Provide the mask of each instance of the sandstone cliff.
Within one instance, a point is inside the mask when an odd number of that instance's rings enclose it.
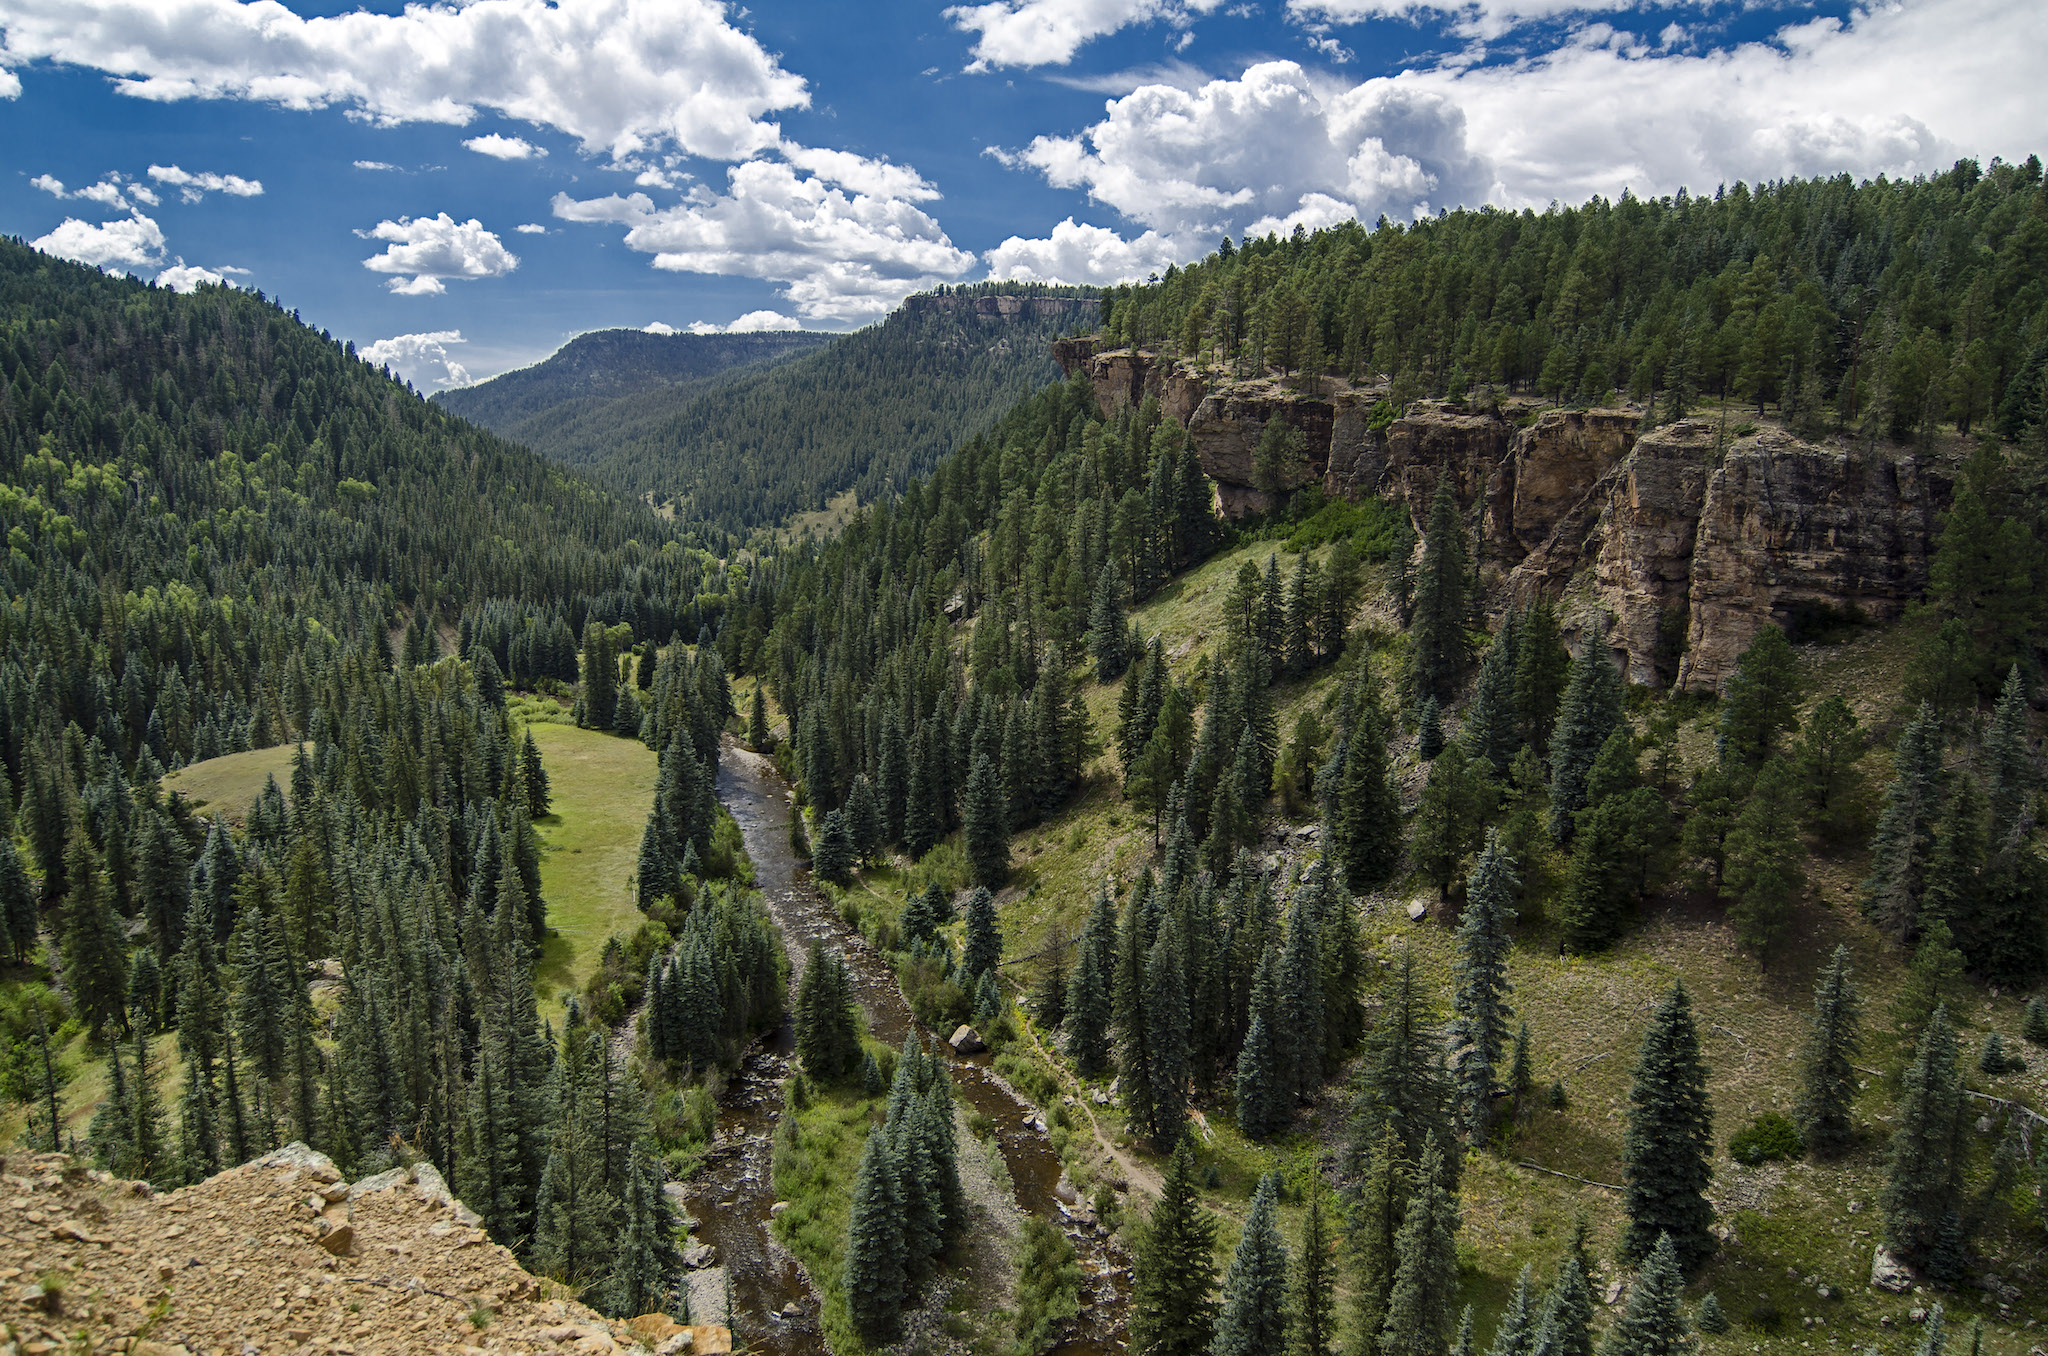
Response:
[[[157,1196],[147,1184],[120,1181],[61,1154],[10,1154],[0,1180],[0,1350],[28,1353],[86,1350],[177,1356],[203,1351],[449,1352],[676,1353],[730,1352],[732,1339],[724,1326],[685,1327],[660,1314],[612,1323],[524,1271],[509,1252],[487,1238],[431,1168],[387,1173],[351,1185],[319,1154],[295,1145],[180,1191]]]
[[[1731,438],[1715,423],[1689,420],[1638,435],[1638,410],[1564,410],[1512,399],[1481,411],[1424,400],[1376,431],[1370,411],[1384,391],[1341,384],[1310,398],[1269,380],[1241,381],[1139,351],[1098,352],[1090,338],[1058,341],[1053,354],[1067,372],[1086,374],[1105,413],[1152,397],[1187,426],[1226,515],[1240,518],[1272,506],[1253,482],[1251,457],[1266,423],[1277,417],[1304,434],[1305,456],[1287,478],[1290,489],[1317,483],[1333,497],[1377,495],[1407,505],[1419,535],[1438,484],[1444,477],[1478,529],[1482,573],[1495,612],[1544,592],[1564,599],[1571,630],[1610,647],[1632,682],[1717,688],[1761,625],[1773,620],[1796,632],[1801,619],[1828,610],[1893,620],[1924,591],[1932,548],[1954,479],[1948,466],[1881,448],[1871,453],[1803,442],[1775,428]]]

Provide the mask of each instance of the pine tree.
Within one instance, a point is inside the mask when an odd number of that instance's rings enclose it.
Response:
[[[844,1267],[844,1287],[854,1323],[866,1340],[877,1345],[891,1342],[900,1330],[900,1309],[906,1293],[907,1261],[904,1236],[906,1222],[896,1164],[887,1133],[879,1129],[869,1132],[853,1188]]]
[[[1585,1224],[1582,1216],[1576,1227],[1571,1249],[1560,1265],[1558,1275],[1545,1301],[1544,1313],[1538,1324],[1539,1339],[1531,1345],[1533,1356],[1592,1356],[1591,1321],[1595,1306],[1590,1284],[1587,1259],[1584,1254]]]
[[[1625,1309],[1601,1347],[1602,1356],[1683,1356],[1690,1351],[1681,1300],[1684,1283],[1677,1248],[1669,1234],[1661,1235],[1636,1274]]]
[[[636,1143],[631,1149],[621,1205],[621,1227],[611,1269],[601,1295],[604,1311],[618,1318],[669,1310],[675,1303],[673,1278],[682,1263],[675,1241],[675,1221],[662,1190],[660,1166]]]
[[[1936,1008],[1919,1042],[1914,1061],[1905,1072],[1888,1159],[1886,1184],[1881,1198],[1887,1241],[1908,1257],[1925,1264],[1933,1261],[1943,1241],[1944,1220],[1959,1198],[1964,1114],[1958,1042],[1944,1005]]]
[[[1615,667],[1589,639],[1573,662],[1550,744],[1551,786],[1550,834],[1561,843],[1571,837],[1575,814],[1589,803],[1587,787],[1594,763],[1607,739],[1622,722],[1621,683]]]
[[[968,977],[977,979],[984,974],[993,973],[1000,961],[1004,941],[998,924],[994,897],[986,887],[978,887],[970,894],[965,911],[965,933],[961,969]]]
[[[1426,762],[1434,760],[1446,745],[1439,704],[1433,695],[1423,701],[1418,720],[1417,757]]]
[[[71,891],[64,901],[64,978],[73,1002],[96,1038],[122,1030],[126,1023],[128,960],[98,857],[86,835],[83,819],[71,826],[71,836],[64,849],[64,874]]]
[[[1787,759],[1771,757],[1764,762],[1727,838],[1723,896],[1730,900],[1729,917],[1742,944],[1757,953],[1761,963],[1768,969],[1771,951],[1790,922],[1793,907],[1805,883],[1801,863],[1805,853],[1798,829],[1796,774]]]
[[[843,810],[836,809],[825,813],[820,822],[813,849],[813,869],[819,877],[841,887],[850,884],[854,877],[857,853],[853,837],[848,828]]]
[[[1909,940],[1919,929],[1919,900],[1932,854],[1934,826],[1940,811],[1942,795],[1942,741],[1938,716],[1925,702],[1901,735],[1894,753],[1894,778],[1887,791],[1871,849],[1871,873],[1862,886],[1864,907],[1875,923],[1900,941]]]
[[[1426,1141],[1454,1144],[1452,1087],[1443,1060],[1444,1041],[1440,1019],[1412,951],[1402,951],[1382,989],[1380,1018],[1367,1038],[1350,1133],[1350,1152],[1353,1163],[1364,1162],[1373,1151],[1383,1128],[1390,1127],[1398,1137],[1398,1160],[1408,1163],[1421,1162]],[[1459,1159],[1439,1154],[1439,1158],[1454,1190]]]
[[[832,1082],[854,1070],[860,1054],[859,1028],[850,984],[838,953],[826,950],[822,941],[814,938],[800,980],[793,1011],[797,1054],[808,1076],[820,1082]]]
[[[581,674],[583,682],[582,700],[585,714],[584,725],[588,728],[603,730],[612,728],[616,714],[618,669],[616,653],[609,629],[599,622],[593,621],[586,626],[583,640]]]
[[[2022,1034],[2027,1041],[2035,1045],[2048,1046],[2048,1004],[2039,995],[2029,999],[2026,1006]]]
[[[1337,1337],[1335,1307],[1335,1263],[1326,1189],[1318,1172],[1307,1186],[1300,1247],[1296,1252],[1289,1296],[1291,1314],[1289,1356],[1331,1356]]]
[[[842,810],[857,860],[864,863],[874,860],[884,841],[884,831],[880,807],[873,785],[864,774],[855,777]]]
[[[967,857],[977,882],[990,889],[999,888],[1007,878],[1010,867],[1009,829],[1000,778],[993,763],[985,753],[976,757],[967,783],[963,808]]]
[[[1409,687],[1418,702],[1429,696],[1448,701],[1470,653],[1465,634],[1470,574],[1469,553],[1463,522],[1447,476],[1440,477],[1432,502],[1415,589],[1414,611],[1410,631]]]
[[[520,782],[529,819],[538,820],[550,813],[552,801],[550,783],[540,752],[529,728],[524,735],[520,752]]]
[[[1798,726],[1797,710],[1801,696],[1795,657],[1785,631],[1767,622],[1741,655],[1722,695],[1716,738],[1718,759],[1726,766],[1754,770],[1774,754],[1779,737]]]
[[[1529,1356],[1540,1316],[1533,1283],[1533,1269],[1525,1264],[1519,1274],[1516,1286],[1498,1321],[1493,1342],[1485,1356]]]
[[[2025,686],[2017,663],[2010,670],[1983,741],[1984,760],[1987,772],[1991,851],[1999,854],[2010,853],[2023,841],[2031,822],[2029,802],[2035,786],[2028,743],[2029,713]]]
[[[1278,1174],[1267,1173],[1256,1188],[1233,1259],[1225,1275],[1210,1352],[1212,1356],[1275,1356],[1283,1351],[1287,1333],[1288,1250],[1277,1227]]]
[[[1701,1300],[1696,1310],[1694,1325],[1700,1332],[1715,1335],[1726,1333],[1730,1327],[1730,1322],[1716,1294],[1710,1293]]]
[[[1511,944],[1506,928],[1516,915],[1511,903],[1519,886],[1513,862],[1500,845],[1497,832],[1492,832],[1472,874],[1458,932],[1459,956],[1454,969],[1456,983],[1455,1014],[1451,1029],[1462,1125],[1469,1141],[1484,1144],[1490,1130],[1499,1063],[1507,1050],[1508,1020],[1514,1013],[1506,1000],[1511,987],[1505,971]]]
[[[1568,683],[1572,657],[1563,643],[1553,603],[1543,594],[1524,613],[1517,627],[1514,697],[1523,742],[1532,745],[1540,756],[1547,757],[1561,702]]]
[[[1279,1086],[1282,1097],[1291,1101],[1311,1099],[1321,1082],[1321,1061],[1325,1046],[1326,1019],[1322,948],[1324,894],[1319,873],[1297,890],[1288,911],[1277,971],[1278,993],[1277,1020],[1272,1029],[1282,1081]]]
[[[1186,946],[1177,911],[1167,912],[1146,962],[1145,1023],[1151,1106],[1150,1137],[1160,1152],[1165,1152],[1182,1138],[1192,1075],[1192,1049],[1186,966]]]
[[[1269,943],[1259,960],[1252,988],[1249,1025],[1237,1062],[1235,1089],[1237,1125],[1249,1139],[1264,1140],[1284,1130],[1290,1119],[1289,1100],[1282,1085],[1283,1075],[1275,1029],[1280,1019],[1277,977],[1277,949]]]
[[[1710,1230],[1714,1211],[1705,1194],[1712,1178],[1712,1115],[1690,999],[1682,983],[1677,981],[1652,1016],[1633,1075],[1624,1147],[1627,1219],[1621,1249],[1624,1256],[1637,1259],[1648,1256],[1662,1234],[1669,1236],[1680,1266],[1693,1267],[1712,1254],[1716,1245]]]
[[[748,744],[756,753],[772,753],[773,736],[767,713],[765,698],[765,683],[756,683],[750,703],[748,730]]]
[[[1361,1351],[1376,1351],[1400,1259],[1395,1248],[1412,1186],[1412,1161],[1404,1158],[1396,1125],[1384,1122],[1368,1146],[1353,1150],[1357,1166],[1347,1210],[1347,1235],[1355,1276],[1353,1306]]]
[[[1083,1078],[1097,1077],[1111,1068],[1114,1052],[1111,1038],[1112,994],[1116,964],[1116,909],[1105,884],[1098,892],[1081,939],[1067,1005],[1068,1015],[1064,1030],[1064,1046]]]
[[[1031,1002],[1031,1014],[1034,1022],[1048,1032],[1057,1031],[1065,1021],[1067,997],[1070,978],[1065,959],[1067,940],[1063,929],[1055,924],[1054,933],[1041,960]]]
[[[1835,949],[1829,966],[1816,986],[1814,1015],[1803,1057],[1802,1086],[1794,1116],[1808,1149],[1823,1158],[1835,1158],[1851,1146],[1855,1134],[1850,1109],[1859,1086],[1853,1060],[1858,1051],[1861,1001],[1852,977],[1848,949],[1844,943]]]
[[[1468,753],[1475,759],[1484,759],[1491,767],[1494,779],[1506,779],[1516,751],[1523,745],[1514,700],[1516,636],[1512,618],[1493,639],[1481,660],[1474,695],[1466,710],[1462,734]]]
[[[1340,748],[1341,763],[1336,772],[1334,801],[1326,828],[1334,841],[1331,845],[1350,889],[1364,894],[1389,880],[1401,860],[1403,844],[1400,800],[1390,778],[1383,719],[1375,708],[1367,706],[1356,718]]]
[[[1460,1222],[1455,1195],[1444,1187],[1443,1151],[1432,1135],[1426,1142],[1395,1249],[1400,1259],[1379,1340],[1380,1356],[1446,1356],[1452,1333],[1453,1311],[1458,1292],[1456,1234]]]
[[[1193,1146],[1184,1139],[1175,1147],[1163,1181],[1161,1195],[1141,1229],[1136,1243],[1133,1287],[1129,1315],[1130,1350],[1137,1356],[1206,1356],[1213,1336],[1215,1279],[1213,1257],[1215,1221],[1199,1204]]]
[[[26,962],[38,939],[39,920],[35,894],[11,836],[0,831],[0,931],[4,931],[9,959],[19,964]]]
[[[1113,562],[1108,562],[1098,573],[1090,607],[1087,640],[1089,653],[1095,662],[1097,680],[1104,683],[1113,681],[1123,673],[1130,661],[1128,645],[1129,626],[1126,615],[1126,597],[1124,585]]]

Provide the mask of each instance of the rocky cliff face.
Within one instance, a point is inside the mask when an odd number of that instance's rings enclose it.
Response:
[[[1729,440],[1714,422],[1685,421],[1639,436],[1637,411],[1547,409],[1532,401],[1507,401],[1486,412],[1421,401],[1379,432],[1369,426],[1381,390],[1344,387],[1311,399],[1275,383],[1205,376],[1175,361],[1128,350],[1098,352],[1092,339],[1057,342],[1053,354],[1067,372],[1086,374],[1105,413],[1152,397],[1188,428],[1226,514],[1238,518],[1272,507],[1251,476],[1253,452],[1268,421],[1279,418],[1304,434],[1305,457],[1288,478],[1289,489],[1317,483],[1335,497],[1376,495],[1407,505],[1419,533],[1442,478],[1479,526],[1482,572],[1496,611],[1546,593],[1564,598],[1572,630],[1612,649],[1631,682],[1716,689],[1760,627],[1770,620],[1793,629],[1810,611],[1855,609],[1873,620],[1893,620],[1925,590],[1931,548],[1953,484],[1948,467],[1883,450],[1870,454],[1802,442],[1775,428]]]

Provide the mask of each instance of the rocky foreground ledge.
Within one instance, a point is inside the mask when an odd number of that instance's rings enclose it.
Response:
[[[732,1351],[728,1328],[683,1326],[661,1313],[615,1323],[563,1295],[563,1288],[530,1275],[507,1249],[491,1241],[430,1165],[396,1169],[350,1185],[324,1155],[297,1143],[193,1186],[160,1196],[146,1183],[122,1181],[62,1154],[7,1155],[0,1189],[0,1356],[89,1351],[154,1356],[263,1353],[484,1353],[488,1352],[645,1353],[662,1356]]]

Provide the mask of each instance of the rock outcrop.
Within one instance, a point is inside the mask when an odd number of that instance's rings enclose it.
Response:
[[[9,1154],[0,1177],[1,1340],[26,1351],[91,1350],[177,1356],[203,1351],[352,1350],[358,1353],[483,1352],[662,1353],[731,1351],[725,1327],[685,1327],[662,1315],[610,1322],[522,1269],[512,1254],[486,1236],[433,1172],[385,1174],[349,1185],[325,1156],[297,1144],[184,1189],[159,1196],[145,1183],[121,1181],[61,1154]]]
[[[1375,430],[1371,413],[1385,391],[1339,383],[1322,395],[1305,396],[1271,380],[1239,381],[1141,351],[1098,351],[1093,339],[1056,342],[1053,355],[1068,372],[1087,376],[1105,413],[1151,398],[1186,425],[1225,514],[1238,518],[1272,507],[1253,477],[1253,453],[1268,422],[1278,418],[1302,433],[1303,457],[1283,477],[1288,490],[1318,483],[1330,495],[1354,499],[1373,494],[1407,506],[1419,535],[1439,482],[1445,479],[1479,531],[1482,573],[1495,612],[1543,593],[1565,598],[1568,629],[1611,648],[1631,682],[1717,688],[1760,627],[1772,620],[1796,633],[1804,620],[1829,614],[1892,620],[1925,590],[1932,547],[1952,489],[1952,472],[1938,461],[1803,442],[1776,428],[1732,438],[1717,422],[1683,421],[1638,435],[1640,412],[1626,409],[1564,410],[1512,398],[1481,409],[1423,400]]]

